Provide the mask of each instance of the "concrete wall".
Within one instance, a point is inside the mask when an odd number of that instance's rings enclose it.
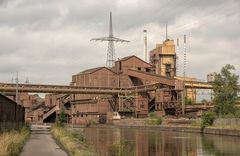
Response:
[[[15,102],[8,98],[0,94],[0,131],[3,130],[9,130],[14,128],[18,128],[22,126],[24,123],[25,111],[24,107],[21,106],[16,104]]]

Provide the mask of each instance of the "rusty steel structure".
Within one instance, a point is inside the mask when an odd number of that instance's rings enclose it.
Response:
[[[175,80],[165,79],[162,77],[147,73],[147,76],[152,77],[150,78],[154,77],[155,81],[157,81],[160,83],[151,84],[147,85],[143,85],[131,87],[120,87],[122,88],[114,87],[86,87],[62,85],[58,85],[38,84],[18,84],[18,88],[19,92],[38,93],[53,93],[62,94],[60,93],[67,94],[67,93],[74,94],[110,94],[108,95],[117,94],[131,94],[136,93],[153,91],[159,88],[163,85],[174,87],[175,85]],[[185,88],[204,89],[212,89],[212,85],[206,82],[194,81],[185,81]],[[15,92],[16,90],[17,85],[13,83],[0,83],[0,92],[4,92],[11,93]],[[129,76],[134,76],[141,77],[141,73],[142,74],[146,77],[146,73],[140,71],[134,70],[129,70],[128,72]]]
[[[18,84],[18,88],[19,92],[38,93],[43,93],[70,94],[107,94],[112,95],[117,94],[121,94],[125,95],[130,94],[145,92],[153,91],[160,87],[162,83],[155,83],[157,84],[146,85],[131,87],[114,88],[112,87],[84,87],[74,86],[60,85],[56,85],[36,84]],[[17,84],[7,83],[0,83],[0,92],[4,92],[11,93],[16,91]]]

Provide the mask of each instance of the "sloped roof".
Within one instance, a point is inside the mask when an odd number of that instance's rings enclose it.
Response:
[[[146,62],[140,58],[134,55],[130,55],[132,56],[128,56],[121,58],[123,59],[116,60],[119,61],[125,61],[134,57],[147,64],[151,66],[152,66],[150,63]]]
[[[130,55],[132,56],[127,56],[120,59],[117,61],[125,61],[133,57],[136,57],[135,55]],[[139,57],[137,57],[137,58],[138,58]]]
[[[104,67],[97,67],[95,68],[88,69],[78,73],[77,75],[84,74],[90,74],[102,69],[104,69],[104,68],[114,73],[116,73],[108,68]]]

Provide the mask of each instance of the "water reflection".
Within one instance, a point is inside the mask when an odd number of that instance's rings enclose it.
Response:
[[[133,144],[133,149],[132,153],[137,156],[216,156],[225,155],[236,156],[240,154],[240,144],[238,137],[234,137],[215,135],[203,135],[196,133],[188,133],[172,132],[153,130],[130,129],[108,128],[85,128],[84,131],[84,135],[89,143],[93,144],[99,156],[105,156],[109,155],[109,147],[114,143],[118,143],[122,140],[125,140]]]

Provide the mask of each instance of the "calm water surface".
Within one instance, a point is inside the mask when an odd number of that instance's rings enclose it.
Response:
[[[191,133],[173,132],[154,130],[133,129],[127,128],[87,128],[83,129],[84,138],[86,138],[87,142],[93,145],[99,156],[109,156],[109,147],[114,143],[118,143],[122,140],[124,140],[131,143],[132,148],[132,153],[137,156],[240,156],[240,137],[236,137],[215,135],[203,135],[196,133]],[[128,155],[126,152],[126,156]]]

